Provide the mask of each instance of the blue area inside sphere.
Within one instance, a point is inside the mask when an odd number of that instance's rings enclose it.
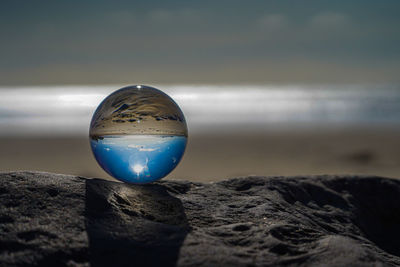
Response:
[[[182,157],[186,146],[187,140],[186,136],[170,136],[148,135],[111,135],[98,137],[90,141],[93,153],[96,159],[103,169],[112,176],[122,181],[129,183],[147,183],[155,181],[164,177],[170,173],[178,164]]]

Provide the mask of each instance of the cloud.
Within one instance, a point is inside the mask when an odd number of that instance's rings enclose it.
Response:
[[[267,14],[260,17],[256,21],[257,24],[256,31],[261,31],[262,41],[270,45],[263,46],[270,51],[274,50],[275,55],[281,51],[284,54],[292,54],[294,53],[298,55],[305,54],[313,55],[317,50],[320,51],[333,48],[336,49],[349,47],[344,40],[353,40],[358,38],[360,34],[360,28],[356,21],[348,15],[344,13],[323,12],[320,12],[305,16],[295,16],[288,14],[281,13],[277,14]],[[323,53],[328,56],[331,53]]]
[[[158,9],[160,10],[154,10],[149,13],[148,16],[150,20],[158,22],[162,22],[169,21],[174,18],[174,13],[168,10],[162,10]]]
[[[140,151],[144,151],[151,152],[157,150],[157,148],[146,148],[142,146],[144,145],[140,145],[130,144],[127,146],[130,148],[134,148],[139,150]]]
[[[277,31],[286,29],[289,26],[289,22],[288,17],[282,14],[269,14],[262,16],[258,21],[259,25],[264,29],[268,31]]]
[[[144,151],[151,152],[157,150],[156,148],[140,148],[139,151]]]
[[[181,25],[183,25],[183,23],[190,23],[197,22],[206,14],[201,14],[200,12],[193,9],[187,8],[183,8],[181,9],[172,10],[168,9],[157,9],[150,11],[147,15],[147,19],[151,22],[159,24],[170,23],[177,23]]]
[[[303,34],[308,36],[306,37],[312,37],[312,35],[320,31],[329,30],[335,30],[350,31],[349,27],[353,24],[353,22],[348,15],[342,13],[323,12],[301,19],[291,19],[288,15],[284,14],[267,14],[260,17],[257,21],[258,26],[262,29],[270,32],[281,31],[286,31],[294,37],[298,36],[298,34]]]
[[[312,28],[329,29],[339,29],[349,25],[350,23],[350,18],[345,14],[340,13],[324,12],[325,13],[320,13],[313,16],[310,20],[309,24]]]
[[[113,12],[109,14],[107,14],[105,20],[110,23],[119,26],[131,26],[138,22],[137,14],[134,13],[134,12],[127,10],[121,10],[119,11]]]

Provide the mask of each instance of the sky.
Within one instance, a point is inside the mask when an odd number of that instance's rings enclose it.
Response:
[[[268,1],[190,1],[106,1],[102,0],[90,1],[61,0],[55,1],[1,0],[0,5],[0,85],[85,84],[143,84],[166,83],[174,84],[189,83],[211,84],[314,83],[394,83],[400,82],[400,1],[394,0],[372,1],[368,0]]]

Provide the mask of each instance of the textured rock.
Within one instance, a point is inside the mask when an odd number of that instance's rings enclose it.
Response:
[[[73,176],[31,172],[16,172],[12,173],[0,173],[0,265],[70,265],[115,266],[119,265],[138,266],[271,266],[289,265],[312,266],[318,265],[339,266],[400,266],[400,181],[387,178],[352,176],[278,177],[252,177],[240,178],[209,184],[172,181],[164,181],[147,185],[136,186],[96,179],[90,180]]]
[[[4,266],[33,264],[38,265],[54,265],[88,263],[88,242],[85,224],[85,180],[72,176],[44,173],[19,172],[21,173],[0,173],[0,265]]]

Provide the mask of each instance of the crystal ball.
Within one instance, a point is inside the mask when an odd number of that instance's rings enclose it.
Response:
[[[122,88],[114,92],[104,99],[97,108],[92,118],[89,132],[91,148],[98,163],[108,174],[121,181],[129,183],[139,184],[153,182],[166,176],[178,165],[184,153],[187,142],[188,133],[185,118],[182,111],[172,98],[158,89],[142,85],[135,85]]]

